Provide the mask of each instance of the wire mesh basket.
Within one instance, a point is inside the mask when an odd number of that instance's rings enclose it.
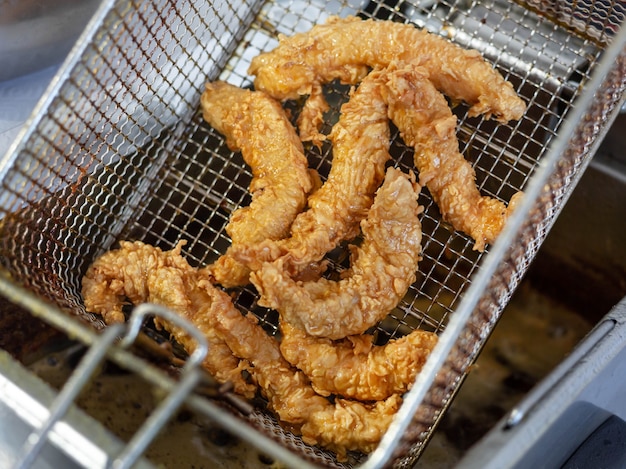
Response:
[[[198,103],[206,82],[220,79],[244,88],[253,85],[247,70],[253,57],[276,46],[278,35],[306,31],[332,14],[412,23],[465,47],[476,48],[510,81],[529,107],[520,121],[503,124],[469,116],[463,104],[455,107],[461,153],[474,164],[481,193],[506,201],[520,189],[527,194],[495,244],[482,253],[472,250],[473,240],[445,224],[428,193],[422,193],[423,257],[416,280],[405,297],[378,329],[380,335],[392,339],[418,327],[439,333],[441,339],[378,448],[368,458],[358,454],[346,463],[336,461],[333,455],[308,446],[280,427],[274,418],[259,411],[245,421],[277,442],[278,459],[286,458],[280,447],[304,460],[341,467],[357,465],[409,467],[415,462],[462,381],[623,101],[626,84],[626,61],[623,2],[603,0],[513,3],[508,1],[308,0],[243,1],[236,5],[225,1],[139,1],[104,1],[32,115],[16,143],[0,162],[0,255],[5,295],[19,303],[29,294],[55,306],[32,308],[33,313],[61,328],[67,327],[52,314],[54,307],[97,330],[105,326],[100,318],[85,311],[80,292],[80,281],[91,261],[121,240],[140,240],[168,250],[185,239],[184,255],[194,267],[213,262],[231,243],[224,229],[233,210],[248,203],[251,174],[240,155],[229,150],[222,136],[203,121]],[[233,290],[234,301],[241,310],[254,312],[268,333],[277,333],[276,314],[256,305],[257,292],[251,286]],[[394,131],[392,145],[393,164],[407,171],[412,168],[412,152]],[[307,149],[308,162],[325,179],[331,164],[331,148]],[[347,87],[333,87],[334,113],[347,98]]]

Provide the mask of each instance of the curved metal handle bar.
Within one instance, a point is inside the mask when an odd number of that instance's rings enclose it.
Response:
[[[23,447],[20,459],[15,465],[15,469],[25,469],[31,467],[48,440],[48,436],[55,424],[61,420],[94,373],[96,369],[106,357],[107,352],[117,339],[125,326],[121,324],[114,324],[105,330],[101,337],[87,352],[64,386],[51,406],[48,418],[41,426],[30,434]]]
[[[128,332],[120,343],[120,346],[127,348],[134,343],[140,331],[146,317],[150,315],[156,316],[174,324],[183,329],[196,341],[197,346],[186,362],[184,369],[194,368],[201,365],[208,353],[208,344],[206,339],[201,332],[185,319],[175,313],[168,308],[159,304],[147,303],[142,303],[133,309],[128,325]]]
[[[197,346],[185,364],[181,381],[169,394],[138,430],[122,452],[111,462],[110,467],[117,469],[126,469],[131,467],[157,435],[163,427],[201,380],[202,374],[200,367],[208,352],[208,342],[201,332],[185,319],[164,306],[150,303],[143,303],[134,308],[129,321],[127,333],[120,343],[121,347],[127,347],[134,343],[147,316],[152,315],[165,320],[185,330],[196,341]]]

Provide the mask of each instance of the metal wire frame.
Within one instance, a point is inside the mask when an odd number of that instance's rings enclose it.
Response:
[[[185,253],[192,264],[203,265],[217,257],[230,242],[223,230],[232,209],[248,202],[247,186],[251,176],[241,157],[227,149],[221,136],[203,122],[196,109],[203,82],[218,77],[244,87],[251,83],[245,71],[251,57],[274,46],[277,32],[287,34],[306,29],[329,13],[413,22],[466,46],[476,47],[511,80],[530,107],[522,121],[505,126],[467,117],[463,107],[456,108],[462,152],[474,163],[482,192],[507,200],[514,191],[528,187],[548,155],[547,149],[560,135],[574,103],[590,95],[594,89],[615,90],[614,96],[602,96],[605,105],[619,101],[620,80],[594,86],[591,78],[605,47],[510,2],[338,2],[285,2],[251,3],[235,10],[227,2],[182,4],[166,2],[147,4],[110,1],[104,4],[33,116],[20,141],[2,161],[0,206],[3,236],[0,257],[15,281],[100,328],[100,319],[86,314],[80,300],[80,276],[92,258],[120,239],[141,239],[167,248],[184,238],[190,242]],[[506,258],[502,246],[482,255],[471,250],[472,240],[442,224],[437,208],[426,195],[423,200],[424,256],[416,283],[403,301],[377,331],[382,341],[420,327],[458,336],[444,342],[457,357],[443,361],[446,352],[438,352],[412,396],[424,396],[428,375],[433,382],[433,364],[438,361],[446,380],[431,387],[421,407],[415,397],[402,409],[399,426],[405,430],[397,447],[386,442],[370,461],[394,460],[405,467],[415,459],[530,262],[585,163],[567,165],[555,178],[559,193],[550,192],[550,206],[539,206],[533,214],[532,236],[524,236],[522,244],[509,240],[512,253]],[[246,287],[235,293],[238,307],[255,312],[268,333],[276,333],[276,313],[257,307],[255,291]],[[324,176],[329,169],[333,151],[327,147],[309,153],[310,164]],[[394,135],[394,163],[406,170],[412,167],[412,154]],[[488,266],[505,270],[497,284],[476,283]],[[347,92],[340,85],[333,90],[335,116]],[[572,146],[577,160],[587,161],[593,153],[588,147]],[[593,117],[593,128],[605,128],[612,113]],[[341,255],[332,258],[335,270],[346,266]],[[473,301],[478,301],[477,312],[467,319]],[[588,138],[592,143],[600,140],[601,130]],[[456,317],[456,330],[449,323]],[[265,425],[272,431],[275,421]]]

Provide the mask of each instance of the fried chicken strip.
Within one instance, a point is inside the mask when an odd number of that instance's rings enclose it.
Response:
[[[333,161],[328,178],[320,188],[309,197],[307,210],[299,214],[292,225],[290,237],[277,241],[268,240],[259,244],[238,247],[233,250],[233,255],[254,270],[260,269],[263,263],[273,261],[284,256],[289,256],[282,266],[295,276],[321,260],[327,252],[333,249],[343,240],[355,237],[359,232],[359,223],[365,216],[372,203],[375,192],[384,178],[385,165],[389,158],[390,135],[386,104],[383,98],[382,90],[387,79],[384,73],[374,71],[364,79],[341,109],[341,115],[330,136],[333,146]]]
[[[366,403],[336,397],[333,403],[316,393],[305,375],[291,366],[281,354],[278,343],[259,326],[255,317],[251,315],[243,316],[234,306],[227,295],[223,292],[214,289],[213,301],[220,304],[215,326],[230,347],[234,355],[244,360],[248,360],[253,366],[252,372],[269,404],[282,422],[293,426],[294,430],[300,433],[305,442],[312,445],[319,445],[336,452],[338,460],[345,459],[347,451],[357,451],[368,453],[375,449],[401,404],[401,398],[397,393],[380,402]]]
[[[193,322],[207,339],[210,351],[202,365],[221,382],[232,382],[235,392],[249,398],[253,397],[257,389],[256,385],[245,380],[242,374],[244,371],[251,372],[249,363],[234,356],[229,348],[212,326],[210,319],[216,315],[215,307],[199,284],[199,275],[180,255],[184,242],[179,243],[174,250],[164,252],[158,248],[139,242],[122,241],[120,248],[103,254],[91,264],[82,280],[82,293],[86,309],[91,312],[102,315],[106,323],[123,322],[125,318],[122,309],[126,303],[139,304],[145,302],[160,304],[189,319],[189,315],[193,315]],[[161,322],[160,325],[165,327],[189,353],[193,353],[195,342],[182,330],[176,326]]]
[[[414,174],[407,176],[398,169],[389,168],[366,218],[361,223],[364,240],[361,245],[352,247],[351,266],[339,282],[323,278],[314,281],[295,281],[284,267],[285,258],[281,258],[273,263],[264,263],[260,270],[252,272],[250,279],[260,293],[258,304],[278,310],[283,320],[306,331],[310,336],[340,339],[350,335],[361,334],[388,315],[406,293],[409,287],[415,280],[421,249],[421,225],[418,216],[422,209],[417,202],[420,188],[415,182]]]
[[[104,315],[107,322],[124,321],[122,306],[126,298],[133,303],[148,301],[162,304],[186,319],[206,336],[209,342],[209,353],[203,365],[221,382],[230,381],[234,383],[236,392],[249,396],[257,388],[241,379],[241,372],[244,368],[255,380],[280,420],[301,435],[305,443],[322,446],[336,452],[339,459],[345,459],[347,451],[370,452],[375,448],[401,404],[401,397],[395,394],[383,401],[369,404],[339,398],[333,403],[316,393],[303,373],[293,368],[282,356],[277,342],[262,329],[253,315],[243,316],[233,304],[229,295],[213,286],[205,272],[191,268],[180,254],[182,243],[171,251],[163,252],[158,248],[138,242],[121,242],[122,248],[104,254],[93,263],[83,281],[83,295],[87,310]],[[160,321],[188,351],[192,353],[195,346],[184,331]]]
[[[373,345],[373,335],[350,336],[339,341],[313,337],[286,322],[281,322],[282,339],[280,345],[281,352],[288,362],[305,373],[317,393],[325,396],[336,394],[349,398],[363,401],[382,400],[394,394],[402,394],[409,389],[437,341],[437,335],[423,330],[416,330],[405,336],[390,341],[382,346]]]
[[[503,122],[519,119],[525,111],[525,105],[508,82],[475,50],[466,50],[441,37],[407,24],[388,21],[364,20],[354,17],[345,18],[331,17],[325,24],[317,25],[307,32],[294,35],[290,37],[279,36],[279,44],[274,50],[259,55],[252,60],[249,73],[256,76],[254,84],[256,89],[263,90],[279,100],[292,99],[309,94],[315,86],[338,79],[345,83],[353,84],[362,79],[367,72],[367,67],[385,68],[393,61],[417,63],[423,66],[435,87],[453,100],[466,102],[471,106],[469,116],[486,115]]]
[[[208,268],[216,281],[226,287],[240,286],[248,283],[249,269],[231,257],[232,246],[253,245],[267,239],[276,240],[286,236],[295,217],[305,207],[307,195],[313,186],[302,144],[281,105],[264,93],[245,90],[223,82],[208,83],[201,99],[204,120],[226,137],[227,144],[233,151],[240,150],[245,161],[251,168],[253,176],[250,186],[252,201],[249,206],[240,208],[232,214],[226,230],[232,241],[231,248]]]
[[[444,219],[456,229],[467,233],[475,240],[474,249],[482,252],[486,244],[493,243],[502,229],[507,218],[522,194],[521,192],[514,195],[508,208],[503,202],[490,197],[481,195],[475,183],[475,171],[469,162],[460,154],[456,131],[457,120],[451,111],[445,99],[430,82],[427,75],[421,67],[410,65],[404,67],[406,74],[390,73],[387,100],[389,107],[389,117],[399,129],[401,136],[406,144],[415,147],[414,162],[419,172],[420,184],[426,186],[437,204]]]

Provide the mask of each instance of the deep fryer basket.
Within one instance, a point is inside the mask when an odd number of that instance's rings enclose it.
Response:
[[[396,337],[418,327],[438,332],[442,338],[378,449],[367,459],[357,457],[346,465],[409,467],[416,460],[498,318],[623,101],[625,88],[624,11],[621,1],[530,3],[449,1],[246,1],[234,6],[225,1],[104,1],[11,149],[0,163],[0,257],[5,274],[0,281],[25,287],[33,296],[50,301],[75,319],[101,330],[103,322],[83,309],[79,282],[91,260],[123,239],[139,239],[167,249],[186,238],[185,255],[193,266],[212,262],[229,244],[224,228],[233,209],[250,201],[247,186],[251,176],[240,155],[228,151],[223,138],[200,119],[199,98],[205,82],[219,78],[243,87],[252,84],[246,68],[253,56],[276,45],[277,35],[305,31],[332,13],[410,22],[467,47],[476,47],[512,82],[529,107],[521,121],[502,125],[467,116],[464,106],[455,107],[461,151],[474,163],[482,192],[506,201],[519,189],[528,194],[497,242],[483,254],[472,251],[472,240],[444,225],[428,194],[423,194],[423,257],[417,279],[406,298],[377,329],[380,337]],[[256,426],[299,456],[321,464],[343,466],[330,455],[310,448],[281,430],[271,416]],[[239,309],[254,312],[269,333],[276,333],[276,315],[256,305],[254,289],[245,287],[232,293]],[[395,134],[392,149],[395,164],[405,170],[412,168],[412,153]],[[309,162],[324,178],[331,162],[330,148],[308,151]],[[339,85],[331,90],[335,115],[348,90]],[[49,320],[46,308],[35,308],[32,313]],[[341,258],[332,258],[333,267],[343,269]]]

